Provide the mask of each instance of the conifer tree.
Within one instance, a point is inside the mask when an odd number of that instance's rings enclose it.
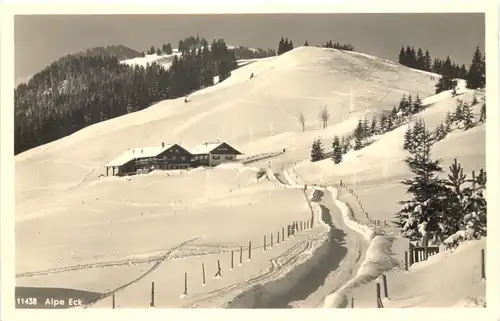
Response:
[[[389,114],[387,118],[386,124],[386,128],[387,132],[392,131],[394,128],[394,119],[392,115],[393,114]]]
[[[307,43],[307,39],[304,44],[304,46],[309,46],[308,41]]]
[[[375,115],[372,119],[371,126],[370,131],[371,129],[371,134],[372,136],[377,134],[377,121]]]
[[[408,126],[405,132],[404,136],[404,140],[403,149],[406,150],[408,149],[412,141],[412,132],[413,134],[412,127],[410,126]]]
[[[332,146],[333,150],[332,159],[336,165],[342,161],[342,150],[338,136],[335,136],[333,141]]]
[[[455,80],[449,76],[445,75],[444,75],[442,76],[441,76],[435,86],[435,93],[437,94],[443,91],[444,91],[456,88],[457,84],[456,80]]]
[[[453,117],[455,123],[458,125],[462,122],[463,118],[463,102],[459,99],[457,99],[457,103]]]
[[[401,64],[406,66],[407,64],[406,55],[404,46],[402,46],[402,47],[399,54],[398,61]]]
[[[467,88],[474,89],[480,88],[485,86],[486,82],[485,73],[486,72],[485,67],[485,61],[483,56],[478,45],[473,55],[471,66],[470,64],[468,73],[466,77]]]
[[[427,71],[431,71],[432,69],[432,60],[430,54],[428,50],[426,50],[424,58],[424,70]]]
[[[466,182],[467,178],[463,171],[461,165],[457,163],[456,157],[453,164],[449,168],[449,172],[447,180],[445,181],[445,185],[448,189],[446,200],[446,215],[442,217],[441,227],[445,236],[449,236],[455,233],[459,230],[463,228],[463,223],[462,221],[465,213],[462,205],[463,193],[463,189],[462,185]]]
[[[324,152],[322,144],[322,142],[318,137],[313,143],[311,151],[311,161],[314,162],[324,159]]]
[[[366,138],[370,137],[371,136],[369,123],[367,118],[366,115],[363,119],[363,137]]]
[[[417,53],[416,65],[417,69],[421,70],[425,70],[425,57],[423,52],[421,48],[418,48]]]
[[[402,183],[407,186],[407,194],[411,195],[411,199],[399,202],[403,207],[396,215],[396,219],[395,223],[401,230],[403,236],[410,238],[411,241],[415,241],[432,232],[437,237],[441,236],[439,225],[440,220],[443,214],[443,206],[441,200],[441,196],[445,195],[445,189],[442,181],[437,174],[442,171],[440,164],[441,160],[431,160],[431,148],[433,143],[432,134],[426,127],[424,121],[418,120],[413,129],[413,143],[408,147],[409,155],[405,160],[405,162],[415,176],[413,178],[404,180]]]
[[[354,137],[355,141],[354,146],[354,150],[360,150],[363,146],[363,137],[364,139],[363,132],[363,125],[361,119],[358,122],[358,124],[354,132]]]
[[[420,98],[418,93],[415,100],[414,104],[413,102],[413,106],[412,110],[413,114],[419,113],[423,108],[421,99]]]
[[[462,108],[462,117],[461,119],[464,125],[464,129],[467,130],[473,127],[474,116],[473,116],[472,112],[471,107],[469,104],[465,103]]]
[[[387,126],[387,122],[388,118],[385,112],[383,112],[380,116],[380,120],[379,125],[380,131],[379,129],[380,134],[383,134],[387,132],[388,131]]]
[[[342,154],[346,154],[348,152],[349,146],[349,142],[343,135],[341,142],[341,150]]]
[[[454,121],[454,116],[449,110],[446,115],[445,122],[445,128],[447,132],[447,133],[451,132],[451,126],[453,125]]]
[[[168,43],[167,44],[165,49],[165,53],[169,55],[172,54],[173,50],[172,52],[172,47],[170,42]]]
[[[278,47],[278,49],[277,54],[280,55],[284,53],[285,51],[285,41],[283,37],[282,37],[279,42]]]
[[[406,95],[405,97],[404,93],[400,100],[398,108],[398,111],[401,111],[403,117],[405,117],[409,115],[409,110],[408,112],[407,108],[408,103],[407,105]]]
[[[436,141],[439,141],[443,139],[447,136],[448,133],[446,129],[444,124],[442,123],[441,123],[436,127],[434,136]]]

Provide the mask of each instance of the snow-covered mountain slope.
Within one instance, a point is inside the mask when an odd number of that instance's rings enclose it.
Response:
[[[154,172],[148,175],[125,178],[98,177],[105,172],[104,164],[131,147],[178,143],[188,148],[205,141],[219,139],[227,141],[248,156],[285,150],[285,154],[248,165],[254,167],[271,167],[277,170],[295,162],[301,162],[295,169],[302,179],[311,182],[336,182],[344,176],[348,185],[352,176],[382,184],[394,178],[376,176],[386,158],[391,160],[389,169],[404,175],[403,168],[399,169],[403,129],[396,130],[336,166],[329,160],[308,164],[312,140],[319,136],[330,140],[334,134],[350,133],[361,115],[371,116],[398,103],[402,94],[418,94],[423,98],[433,94],[435,81],[427,74],[375,57],[325,48],[300,47],[280,56],[261,59],[233,71],[231,77],[219,84],[191,94],[189,104],[181,98],[159,102],[150,108],[91,126],[72,135],[15,156],[16,232],[16,273],[46,271],[34,277],[19,276],[17,283],[23,285],[65,286],[107,292],[135,279],[133,287],[123,292],[123,307],[147,306],[150,281],[159,282],[161,290],[175,287],[178,291],[164,291],[162,306],[173,306],[222,304],[254,285],[278,279],[297,265],[307,266],[307,258],[318,251],[338,263],[320,272],[333,280],[324,284],[321,293],[329,294],[331,284],[339,285],[356,272],[348,269],[345,262],[359,263],[365,244],[346,250],[340,238],[337,245],[324,247],[327,238],[326,227],[319,225],[265,253],[262,248],[263,234],[274,235],[293,220],[307,220],[311,214],[302,190],[281,187],[275,176],[257,182],[257,169],[235,165],[210,170],[198,169],[178,173]],[[228,254],[251,241],[257,248],[251,261],[232,271],[228,269]],[[202,287],[198,276],[201,263],[210,264],[211,274],[218,258],[224,265],[224,276]],[[443,93],[444,98],[422,113],[436,124],[455,102]],[[179,300],[183,287],[183,274],[188,271],[194,280],[193,296]],[[316,279],[306,290],[312,293],[300,293],[292,299],[303,298],[300,306],[308,306],[307,297],[323,285]],[[327,129],[322,128],[318,113],[325,105],[331,114]],[[484,124],[464,134],[473,139],[484,139]],[[297,119],[302,112],[306,121],[305,133]],[[343,280],[334,280],[336,267],[341,267]],[[331,208],[328,213],[341,221],[338,210]],[[463,149],[453,154],[459,158],[468,151]],[[312,295],[315,307],[320,297]],[[441,143],[451,142],[454,133]],[[305,275],[295,276],[299,282]],[[91,269],[94,264],[103,269]],[[158,269],[155,262],[163,262]]]

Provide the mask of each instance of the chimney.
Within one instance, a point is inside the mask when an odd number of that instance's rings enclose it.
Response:
[[[163,141],[161,144],[162,148],[166,147],[165,146],[165,143]]]

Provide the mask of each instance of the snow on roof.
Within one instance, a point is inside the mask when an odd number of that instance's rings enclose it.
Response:
[[[207,154],[225,142],[218,141],[216,142],[206,142],[197,146],[192,152],[193,156],[195,154]]]
[[[156,157],[157,156],[168,149],[174,145],[172,144],[169,145],[165,144],[165,145],[137,148],[132,148],[122,153],[122,154],[105,165],[106,167],[121,166],[135,159],[142,158]]]

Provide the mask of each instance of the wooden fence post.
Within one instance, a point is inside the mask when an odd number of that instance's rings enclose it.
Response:
[[[242,264],[242,246],[240,246],[240,264]]]
[[[354,308],[354,299],[352,296],[351,301],[351,308]]]
[[[264,247],[263,248],[265,253],[266,249],[266,235],[264,235]]]
[[[413,245],[411,242],[409,245],[409,266],[412,266],[414,263],[414,256]]]
[[[251,257],[251,241],[249,241],[249,251],[248,258],[250,261]]]
[[[405,251],[405,271],[408,271],[408,251]]]
[[[277,244],[281,243],[280,242],[280,232],[278,229],[277,236]]]
[[[270,245],[271,249],[273,246],[273,242],[274,244],[273,239],[273,235],[271,232],[270,238],[271,236]]]
[[[202,263],[202,277],[203,283],[201,284],[205,285],[206,283],[205,270],[204,263]]]
[[[376,296],[377,308],[381,308],[380,304],[381,298],[381,294],[380,283],[376,283]]]
[[[219,276],[222,277],[221,273],[222,269],[221,271],[220,261],[221,260],[217,259],[217,264],[218,270],[215,276],[215,277]]]
[[[115,293],[113,293],[112,296],[112,309],[115,309]]]
[[[154,291],[154,282],[152,282],[151,287],[151,294],[150,307],[154,307],[155,305],[155,301],[154,301],[155,299],[154,294],[155,296]]]
[[[427,260],[428,258],[428,252],[427,243],[425,243],[424,246],[424,260]]]
[[[185,284],[184,295],[187,295],[188,294],[187,279],[187,272],[185,272],[185,282],[184,282]]]
[[[285,239],[284,226],[283,228],[282,226],[282,243]]]
[[[234,250],[231,250],[231,271],[234,267]]]
[[[486,279],[485,266],[485,250],[483,249],[481,249],[481,277],[482,279]]]
[[[388,289],[387,278],[385,274],[383,274],[383,279],[384,293],[384,297],[387,298],[388,298]]]

